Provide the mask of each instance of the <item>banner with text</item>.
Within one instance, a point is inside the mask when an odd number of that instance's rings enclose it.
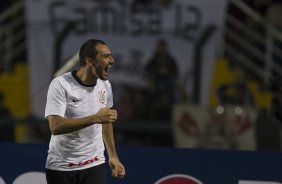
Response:
[[[112,0],[103,1],[93,0],[83,0],[79,1],[69,0],[52,0],[48,1],[36,0],[27,0],[26,3],[28,47],[28,56],[30,71],[30,79],[32,102],[32,108],[34,115],[43,117],[46,96],[48,85],[53,76],[54,72],[79,50],[82,43],[89,38],[96,38],[104,40],[112,50],[115,60],[115,64],[112,70],[111,78],[112,83],[132,85],[145,85],[143,78],[144,67],[155,50],[157,41],[162,38],[167,42],[169,51],[173,57],[179,69],[179,79],[188,93],[192,91],[193,59],[195,52],[195,45],[205,38],[205,43],[202,47],[201,53],[203,62],[202,77],[201,86],[203,91],[201,95],[202,101],[206,101],[210,78],[218,42],[220,38],[223,21],[226,8],[226,0],[199,0],[195,1],[191,0],[175,0],[168,4],[156,3],[150,4],[132,0],[124,0],[120,1]],[[213,30],[206,39],[207,30]]]

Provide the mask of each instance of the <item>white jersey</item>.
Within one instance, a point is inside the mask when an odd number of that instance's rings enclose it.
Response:
[[[50,84],[48,91],[45,113],[45,119],[50,115],[58,115],[67,118],[79,118],[95,114],[101,107],[112,107],[113,103],[112,89],[109,81],[105,81],[98,79],[96,85],[91,86],[83,84],[77,76],[75,72],[69,72],[61,76],[54,78]],[[48,155],[45,168],[64,171],[86,169],[101,164],[105,162],[104,151],[105,150],[102,135],[102,124],[94,124],[74,132],[60,135],[52,135],[49,145]]]

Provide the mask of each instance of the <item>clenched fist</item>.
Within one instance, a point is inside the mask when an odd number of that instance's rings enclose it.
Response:
[[[105,107],[106,108],[101,108],[95,115],[97,119],[96,118],[96,122],[101,124],[112,123],[116,121],[117,119],[117,112],[116,110]]]

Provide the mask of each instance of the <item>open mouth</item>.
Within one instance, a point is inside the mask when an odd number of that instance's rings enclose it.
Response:
[[[108,75],[110,70],[110,66],[106,66],[104,69],[105,73]]]

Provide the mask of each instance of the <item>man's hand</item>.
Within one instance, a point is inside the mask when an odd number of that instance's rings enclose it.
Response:
[[[112,175],[113,177],[122,178],[124,177],[126,173],[125,174],[125,169],[123,165],[119,160],[120,159],[114,158],[110,158],[109,160],[109,164],[112,171]]]
[[[104,107],[106,108],[101,108],[95,115],[96,122],[95,120],[95,122],[102,124],[108,123],[112,123],[116,121],[117,119],[117,111],[113,109],[108,108]]]

